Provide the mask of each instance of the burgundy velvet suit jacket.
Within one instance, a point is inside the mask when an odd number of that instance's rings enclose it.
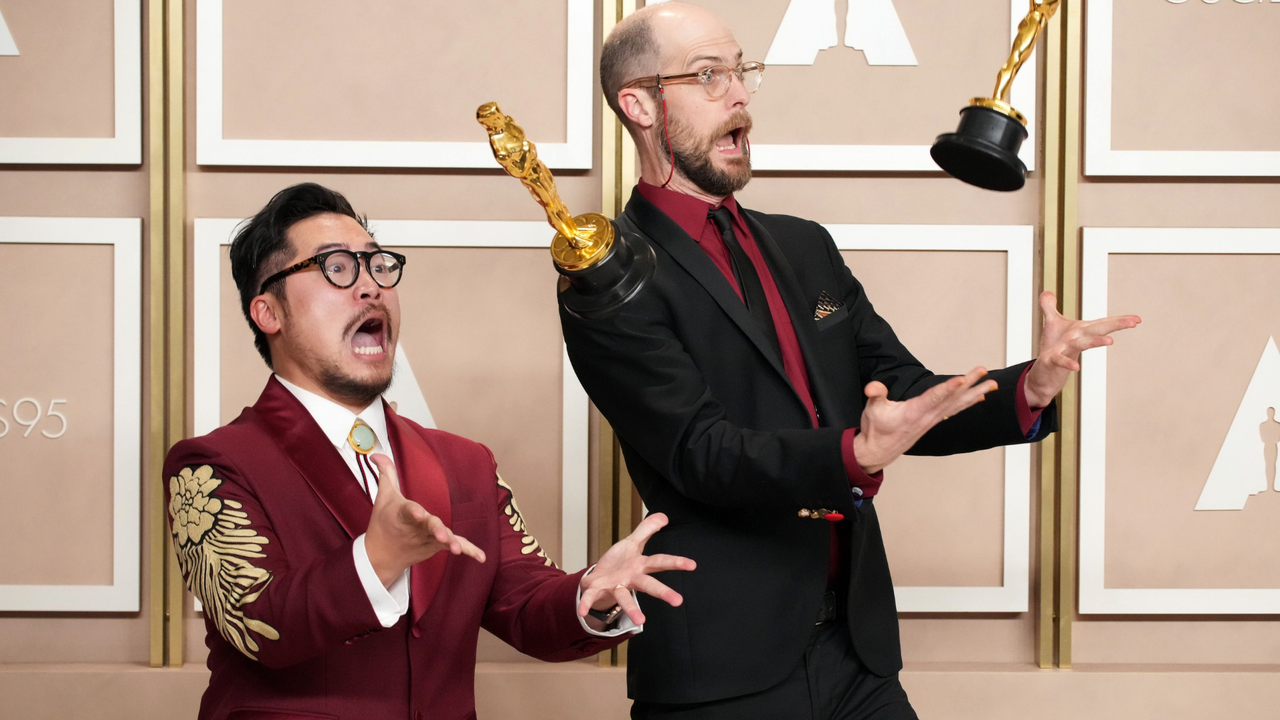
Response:
[[[495,459],[485,446],[448,433],[425,429],[385,408],[389,438],[404,493],[486,552],[487,563],[442,553],[410,569],[411,609],[394,627],[382,629],[356,572],[351,544],[367,528],[372,507],[344,461],[297,399],[273,377],[255,405],[226,427],[173,446],[164,466],[174,541],[187,585],[204,604],[211,679],[198,716],[203,720],[272,720],[288,718],[474,718],[474,673],[478,632],[482,626],[525,654],[548,661],[567,661],[595,654],[622,641],[586,634],[574,612],[579,574],[566,575],[551,563],[525,528],[509,487],[497,476]]]

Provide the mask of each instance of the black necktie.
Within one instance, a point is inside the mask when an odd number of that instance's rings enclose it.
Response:
[[[733,229],[731,212],[726,208],[721,206],[710,211],[709,216],[719,229],[724,242],[729,251],[733,272],[742,291],[747,309],[770,342],[770,347],[777,352],[779,347],[776,331],[762,284],[749,257],[742,248]]]

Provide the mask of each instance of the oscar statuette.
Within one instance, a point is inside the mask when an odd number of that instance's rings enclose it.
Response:
[[[975,98],[960,112],[961,118],[957,131],[939,136],[931,150],[932,159],[947,173],[969,184],[995,191],[1016,191],[1025,185],[1026,167],[1017,155],[1021,145],[1028,137],[1026,117],[1009,104],[1009,95],[1015,77],[1032,52],[1038,39],[1057,10],[1061,0],[1030,0],[1030,11],[1019,24],[1009,57],[998,73],[994,94],[989,98]]]
[[[526,138],[524,130],[511,117],[504,114],[494,102],[479,106],[476,119],[488,132],[494,157],[508,174],[520,180],[546,212],[549,224],[557,231],[550,248],[555,267],[561,276],[558,289],[564,296],[564,305],[572,314],[589,319],[608,315],[636,296],[653,273],[655,262],[654,252],[647,244],[629,239],[605,216],[594,212],[573,216],[559,197],[552,174],[537,156],[536,146]]]

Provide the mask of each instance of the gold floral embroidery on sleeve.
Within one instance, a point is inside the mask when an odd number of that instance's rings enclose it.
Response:
[[[180,566],[192,593],[202,601],[204,611],[224,638],[250,659],[257,659],[254,653],[260,649],[250,631],[270,640],[279,640],[279,633],[267,624],[245,616],[243,606],[255,601],[271,581],[271,573],[254,565],[253,559],[267,557],[261,550],[269,541],[254,530],[240,503],[215,497],[213,493],[222,483],[208,464],[194,468],[188,467],[169,479],[171,526]]]
[[[512,488],[498,475],[497,480],[499,487],[506,491],[508,498],[507,503],[503,510],[513,530],[521,535],[523,546],[520,551],[524,555],[534,554],[543,559],[545,566],[558,567],[545,553],[536,538],[527,532],[525,521],[517,506]]]

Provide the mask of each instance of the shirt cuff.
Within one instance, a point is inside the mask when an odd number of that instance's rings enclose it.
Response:
[[[361,534],[353,543],[353,553],[356,570],[373,610],[383,628],[389,628],[395,625],[409,608],[409,571],[407,570],[393,582],[390,588],[385,588],[380,580],[369,559],[365,545],[365,535]]]
[[[861,428],[850,428],[843,431],[841,443],[843,462],[849,484],[856,489],[855,494],[859,500],[873,497],[877,494],[884,477],[883,470],[877,472],[873,475],[868,474],[858,463],[855,455],[854,440]]]
[[[613,628],[602,631],[596,631],[587,624],[585,617],[579,616],[578,618],[583,629],[591,635],[602,637],[615,637],[625,634],[637,634],[643,631],[643,625],[636,625],[624,611],[618,617]],[[577,589],[574,608],[576,613],[576,608],[581,601],[582,589],[580,583]],[[584,572],[583,577],[587,576],[595,568],[594,564]],[[637,600],[635,591],[632,589],[632,597]]]
[[[1025,382],[1027,374],[1034,365],[1034,360],[1024,370],[1019,379],[1016,394],[1016,406],[1018,418],[1024,437],[1030,439],[1036,436],[1039,431],[1041,415],[1045,408],[1030,408],[1025,392]]]

